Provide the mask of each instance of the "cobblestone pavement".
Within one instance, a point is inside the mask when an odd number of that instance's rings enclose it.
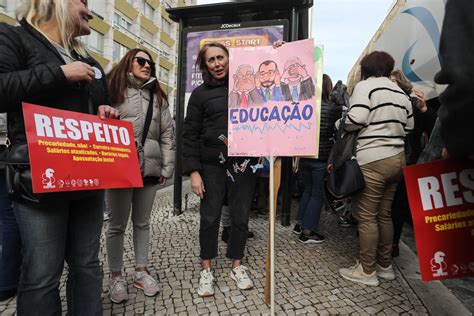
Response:
[[[122,304],[114,304],[109,300],[107,287],[109,271],[107,266],[103,232],[100,258],[104,265],[103,301],[104,315],[123,314],[127,315],[202,314],[231,314],[254,315],[268,314],[270,310],[264,302],[266,240],[267,232],[267,219],[253,214],[250,223],[250,228],[255,234],[255,238],[248,240],[246,256],[243,263],[249,267],[255,283],[254,290],[240,291],[229,277],[230,261],[224,257],[226,244],[219,242],[219,257],[214,262],[214,274],[216,278],[215,296],[210,298],[200,298],[196,292],[200,268],[198,232],[199,226],[198,199],[190,196],[188,203],[188,209],[183,215],[176,217],[172,215],[172,188],[158,192],[153,208],[151,230],[151,249],[149,271],[154,276],[158,276],[162,287],[161,293],[155,297],[145,297],[143,293],[133,287],[132,274],[134,267],[133,243],[130,223],[125,240],[125,256],[124,261],[128,286],[129,300]],[[311,314],[350,314],[354,315],[379,314],[401,314],[428,315],[427,309],[413,291],[397,269],[397,278],[393,281],[381,280],[380,286],[372,287],[356,284],[341,278],[338,273],[338,268],[352,265],[358,249],[355,233],[355,229],[339,228],[335,216],[328,212],[323,212],[320,229],[327,239],[323,244],[305,245],[298,242],[297,236],[291,232],[292,226],[286,227],[276,224],[276,257],[275,266],[276,292],[275,301],[277,315]],[[0,303],[0,314],[5,315],[15,314],[15,299],[6,302]],[[63,275],[61,293],[64,314],[66,311],[65,288]],[[293,212],[297,207],[293,202]]]

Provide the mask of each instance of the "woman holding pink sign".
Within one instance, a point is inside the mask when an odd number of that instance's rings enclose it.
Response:
[[[107,257],[111,274],[109,285],[109,294],[112,301],[116,303],[120,303],[128,299],[127,286],[122,274],[123,264],[124,234],[131,213],[133,228],[133,235],[135,255],[134,287],[142,290],[146,296],[153,296],[159,293],[159,284],[150,274],[147,269],[149,249],[150,223],[151,212],[156,191],[161,186],[172,176],[174,168],[175,150],[171,116],[166,94],[162,89],[157,78],[155,65],[150,54],[146,51],[141,49],[131,49],[111,71],[108,75],[108,84],[113,106],[119,110],[121,120],[130,121],[133,125],[134,135],[144,184],[143,188],[127,188],[107,190],[106,197],[110,211],[110,216],[106,239],[107,251]]]
[[[248,235],[248,221],[256,180],[256,176],[251,167],[257,164],[257,158],[233,157],[227,157],[228,109],[229,97],[228,88],[229,54],[225,46],[219,43],[207,43],[200,51],[196,60],[196,64],[203,73],[204,83],[194,90],[190,98],[184,125],[183,140],[183,173],[190,175],[192,191],[201,198],[200,212],[201,216],[199,237],[201,249],[200,253],[202,269],[197,292],[199,296],[214,296],[214,277],[211,267],[211,260],[217,257],[218,243],[218,233],[222,207],[227,199],[230,210],[231,224],[226,257],[232,260],[232,267],[230,273],[230,278],[235,281],[238,288],[243,290],[253,288],[253,283],[248,273],[248,268],[241,264]]]

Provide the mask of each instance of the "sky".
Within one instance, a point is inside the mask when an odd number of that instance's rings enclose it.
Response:
[[[338,79],[346,82],[348,73],[363,51],[368,43],[379,27],[388,13],[394,0],[314,0],[312,24],[312,36],[315,40],[315,42],[324,45],[324,72],[328,74],[332,79],[334,84]],[[207,4],[223,2],[229,2],[221,0],[197,0],[197,4]]]

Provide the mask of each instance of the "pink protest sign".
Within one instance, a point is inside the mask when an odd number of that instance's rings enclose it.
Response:
[[[308,156],[315,155],[317,151],[316,135],[318,130],[315,100],[315,92],[314,45],[313,40],[309,39],[285,44],[276,50],[272,46],[230,49],[229,80],[229,111],[228,146],[229,156]]]

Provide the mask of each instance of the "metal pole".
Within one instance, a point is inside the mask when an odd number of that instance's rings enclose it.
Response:
[[[179,25],[180,34],[178,52],[178,68],[177,89],[176,93],[177,97],[176,112],[176,154],[175,161],[174,184],[174,215],[180,215],[182,212],[182,163],[181,159],[182,155],[182,129],[184,117],[184,100],[182,92],[182,68],[184,60],[184,55],[183,51],[184,47],[184,37],[182,33],[183,29],[183,21],[181,18]]]
[[[275,269],[274,262],[274,250],[275,242],[274,238],[275,216],[274,190],[274,164],[275,160],[274,156],[270,156],[270,180],[269,178],[270,184],[269,196],[270,206],[269,214],[270,226],[270,307],[271,311],[270,315],[274,315],[275,308],[274,304],[275,286],[274,273]]]
[[[291,158],[283,158],[282,163],[282,209],[281,224],[284,226],[290,226],[291,192],[290,182],[292,178],[291,174],[292,168]],[[290,41],[294,41],[298,40],[298,14],[294,6],[291,10],[291,24]]]

